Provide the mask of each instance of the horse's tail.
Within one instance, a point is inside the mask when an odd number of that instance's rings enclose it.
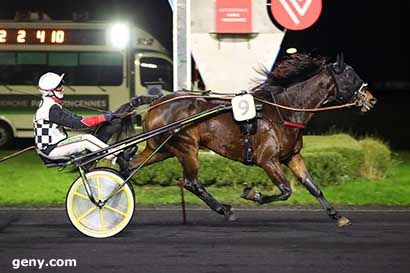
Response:
[[[119,117],[120,117],[121,123],[119,130],[117,131],[116,140],[115,142],[118,142],[123,135],[127,136],[135,133],[135,130],[133,124],[133,114],[134,108],[130,103],[126,103],[122,105],[117,109],[117,110],[113,112],[113,114]]]
[[[111,139],[115,136],[114,142],[118,142],[123,136],[127,136],[134,133],[133,121],[132,116],[134,108],[130,103],[126,103],[122,105],[112,113],[116,118],[112,122],[108,123],[104,123],[96,129],[94,133],[99,139],[107,143]]]

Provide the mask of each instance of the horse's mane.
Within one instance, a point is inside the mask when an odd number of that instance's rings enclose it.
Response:
[[[264,70],[259,72],[266,77],[266,80],[261,84],[265,85],[284,86],[288,85],[292,83],[299,82],[305,80],[309,78],[320,71],[326,63],[326,58],[319,56],[312,56],[311,54],[301,53],[297,53],[286,57],[279,61],[274,67],[272,71]]]

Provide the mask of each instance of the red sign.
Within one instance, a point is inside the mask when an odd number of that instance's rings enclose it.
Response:
[[[251,0],[216,0],[216,33],[248,33],[252,32],[252,9]]]
[[[320,16],[322,9],[322,0],[271,0],[271,5],[270,10],[272,15],[278,24],[282,26],[287,29],[294,30],[302,30],[307,28],[314,24]]]

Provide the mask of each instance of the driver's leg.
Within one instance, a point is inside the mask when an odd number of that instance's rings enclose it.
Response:
[[[53,157],[57,157],[66,156],[73,154],[80,153],[86,150],[93,152],[109,146],[94,136],[89,134],[85,134],[83,135],[79,135],[68,138],[60,143],[50,152],[49,156]],[[106,157],[109,160],[113,160],[115,157],[115,155],[110,155]]]

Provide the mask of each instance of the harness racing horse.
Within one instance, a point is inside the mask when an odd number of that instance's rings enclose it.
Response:
[[[360,106],[363,112],[371,109],[377,100],[368,91],[367,86],[350,66],[344,63],[343,58],[338,56],[337,62],[328,64],[323,57],[313,57],[307,54],[295,54],[277,64],[273,72],[264,72],[268,78],[250,91],[257,102],[264,104],[257,122],[257,132],[252,136],[253,150],[251,156],[252,164],[259,166],[265,171],[271,180],[280,190],[280,194],[268,195],[246,188],[241,196],[260,205],[274,201],[287,200],[292,194],[291,186],[285,176],[281,165],[286,165],[306,188],[320,203],[330,218],[335,220],[339,227],[347,225],[351,222],[338,213],[329,203],[322,192],[309,173],[301,153],[303,145],[301,128],[308,123],[314,113],[330,101]],[[205,147],[224,157],[244,163],[244,137],[237,122],[233,118],[232,112],[224,112],[188,126],[177,133],[153,156],[149,158],[150,154],[170,135],[166,134],[149,139],[145,149],[129,163],[129,169],[135,169],[148,159],[147,165],[175,156],[183,167],[184,187],[204,201],[211,209],[231,220],[235,219],[230,205],[222,204],[209,194],[198,178],[199,163],[198,153],[199,147]],[[144,129],[149,131],[216,106],[230,102],[220,97],[206,96],[198,96],[191,92],[180,91],[160,98],[153,103],[144,120]],[[284,109],[277,106],[286,106]]]

